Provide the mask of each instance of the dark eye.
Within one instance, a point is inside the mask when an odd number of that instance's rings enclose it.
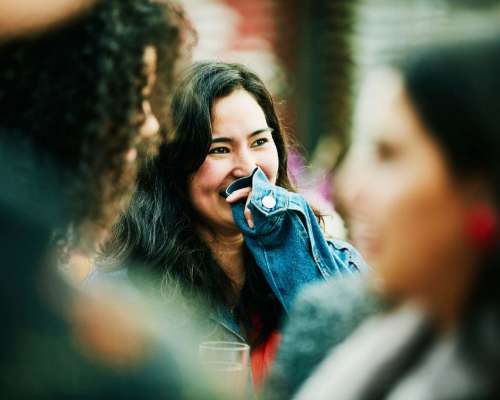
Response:
[[[395,149],[389,144],[384,142],[380,142],[376,144],[375,150],[377,158],[381,160],[389,160],[394,158],[395,154]]]
[[[222,154],[229,153],[229,149],[226,147],[214,147],[209,150],[209,154]]]
[[[268,139],[266,138],[259,138],[252,143],[252,147],[258,147],[263,145],[268,142]]]

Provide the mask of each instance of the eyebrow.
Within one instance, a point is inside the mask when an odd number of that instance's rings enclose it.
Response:
[[[265,128],[259,129],[249,134],[247,137],[249,139],[257,135],[265,132],[269,132],[271,133],[273,132],[273,128],[267,127]],[[213,141],[210,143],[232,142],[233,140],[234,139],[227,137],[218,137],[211,140]]]

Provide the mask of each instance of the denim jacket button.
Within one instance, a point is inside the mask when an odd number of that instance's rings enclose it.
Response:
[[[276,201],[272,194],[268,194],[262,198],[262,204],[265,208],[270,209],[274,208],[276,205]]]

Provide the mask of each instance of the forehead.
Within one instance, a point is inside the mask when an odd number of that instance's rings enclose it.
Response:
[[[355,120],[355,141],[358,148],[370,149],[373,144],[380,143],[388,143],[410,149],[415,153],[419,153],[424,147],[428,147],[433,141],[430,135],[421,122],[406,92],[402,78],[397,72],[390,70],[383,70],[370,75],[364,85],[358,102]]]
[[[378,132],[384,131],[384,127],[396,111],[398,100],[402,95],[403,90],[403,86],[401,78],[395,71],[389,70],[379,70],[369,74],[362,86],[356,105],[354,119],[354,138],[359,142],[365,142],[373,139],[373,136]]]
[[[371,144],[382,144],[389,145],[404,155],[404,161],[427,166],[435,172],[448,169],[445,157],[440,146],[435,140],[432,134],[425,126],[412,103],[404,86],[403,80],[395,72],[392,76],[378,77],[380,79],[374,86],[369,86],[363,95],[366,103],[360,113],[362,120],[359,124],[362,128],[359,134],[367,136],[366,143]]]
[[[212,125],[213,135],[231,133],[246,133],[267,127],[266,117],[263,110],[252,95],[244,89],[237,89],[227,96],[217,99],[214,103],[212,109]]]

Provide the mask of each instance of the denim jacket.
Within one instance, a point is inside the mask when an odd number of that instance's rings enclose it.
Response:
[[[248,205],[253,217],[254,227],[249,227],[244,216],[245,203],[241,201],[231,205],[235,222],[243,233],[246,244],[253,255],[257,264],[262,270],[273,292],[287,313],[299,289],[309,283],[339,276],[345,274],[349,275],[368,271],[368,267],[358,252],[348,243],[338,240],[326,240],[315,215],[306,201],[302,196],[270,183],[261,168],[256,168],[250,176],[238,179],[226,189],[226,196],[245,186],[253,186]],[[245,341],[238,325],[227,308],[221,305],[211,319],[226,330],[226,334],[221,337],[225,340],[235,340],[235,335],[240,341]]]

